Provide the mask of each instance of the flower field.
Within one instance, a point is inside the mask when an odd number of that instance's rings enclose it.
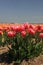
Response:
[[[17,63],[22,64],[20,63],[24,60],[28,62],[28,60],[33,59],[31,58],[37,57],[41,55],[43,55],[43,24],[30,24],[26,22],[27,23],[21,24],[0,24],[0,47],[2,47],[7,46],[8,50],[9,48],[8,53],[10,60],[15,61]],[[11,47],[9,47],[10,44]]]

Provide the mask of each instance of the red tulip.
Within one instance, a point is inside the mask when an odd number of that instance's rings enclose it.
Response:
[[[15,26],[14,29],[14,31],[18,32],[19,28],[19,26]]]
[[[16,35],[16,33],[12,31],[9,31],[7,34],[8,37],[12,37]]]
[[[10,30],[10,27],[4,27],[4,29],[3,30],[7,32],[8,31]]]
[[[41,25],[37,25],[36,27],[36,31],[39,32],[41,31]]]
[[[29,27],[29,25],[27,21],[24,25],[25,29],[28,29]]]
[[[43,33],[40,33],[39,36],[41,38],[43,38]]]
[[[26,36],[26,32],[24,31],[22,31],[21,34],[21,36],[24,36],[22,37]]]
[[[34,35],[35,33],[35,31],[33,29],[29,28],[28,31],[28,33]]]
[[[31,24],[30,23],[29,28],[30,28],[34,30],[35,30],[35,26]]]
[[[41,29],[41,32],[43,32],[43,26]]]
[[[16,27],[14,26],[12,26],[10,27],[12,31],[15,31]]]
[[[16,32],[20,32],[21,31],[21,27],[20,26],[16,26],[15,29]]]
[[[40,30],[41,29],[41,25],[39,25],[36,27]]]
[[[20,32],[25,30],[25,29],[24,25],[20,25],[19,29],[20,31]]]
[[[2,35],[2,31],[0,31],[0,35]]]

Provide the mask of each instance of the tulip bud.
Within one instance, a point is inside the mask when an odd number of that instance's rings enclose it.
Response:
[[[41,38],[43,38],[43,33],[40,33],[39,36]]]
[[[24,25],[25,29],[28,29],[29,27],[29,25],[27,21]]]
[[[22,37],[26,36],[26,32],[24,31],[22,31],[21,34],[21,36],[24,36]]]
[[[2,31],[0,31],[0,35],[2,35]]]
[[[43,34],[43,28],[42,26],[41,31]]]
[[[12,37],[16,35],[17,34],[12,31],[9,31],[7,34],[8,37]]]
[[[28,31],[28,33],[34,35],[35,33],[35,31],[33,29],[29,28]]]
[[[30,23],[29,28],[30,28],[34,30],[35,30],[35,26],[31,24]]]

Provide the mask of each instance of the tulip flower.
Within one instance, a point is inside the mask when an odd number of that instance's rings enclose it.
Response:
[[[0,35],[2,35],[2,31],[0,31]]]
[[[16,27],[17,26],[10,26],[11,30],[14,31],[15,31]]]
[[[43,38],[43,33],[40,33],[39,36],[41,38]]]
[[[29,27],[29,25],[27,21],[24,25],[25,29],[28,29]]]
[[[14,29],[14,31],[18,32],[19,28],[19,26],[15,26]]]
[[[25,30],[25,29],[24,25],[20,25],[20,29],[19,27],[20,32]]]
[[[21,34],[21,36],[24,36],[22,37],[26,36],[26,32],[24,31],[22,31]]]
[[[0,47],[2,44],[2,36],[3,32],[1,30],[0,32]]]
[[[36,27],[36,31],[39,32],[41,31],[41,25],[37,25]]]
[[[4,27],[3,31],[4,30],[6,32],[10,30],[10,27]]]
[[[33,29],[29,28],[28,31],[28,33],[34,35],[35,33],[35,31]]]
[[[17,34],[12,31],[9,31],[7,34],[8,37],[12,37],[16,35]]]
[[[29,28],[30,28],[34,30],[35,30],[35,26],[31,24],[30,23]]]
[[[41,31],[43,34],[43,27],[41,27]]]

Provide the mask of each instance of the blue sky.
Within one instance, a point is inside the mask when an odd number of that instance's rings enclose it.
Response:
[[[8,23],[10,22],[19,23],[23,22],[21,23],[23,23],[27,21],[30,23],[43,23],[43,0],[0,0],[0,23],[4,22],[2,23],[6,22],[5,23],[9,22]]]

